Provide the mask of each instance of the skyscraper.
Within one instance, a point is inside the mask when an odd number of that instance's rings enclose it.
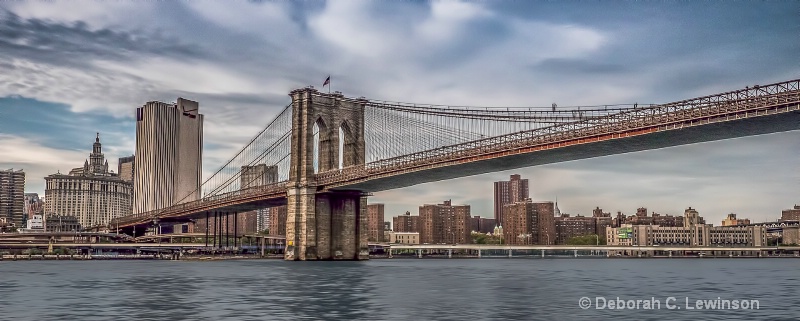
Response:
[[[43,200],[39,197],[38,193],[24,193],[24,203],[23,216],[26,221],[33,217],[35,215],[43,215],[44,211],[44,204]]]
[[[517,202],[522,202],[529,198],[529,188],[528,179],[521,179],[521,175],[515,174],[510,176],[510,181],[499,181],[494,183],[494,217],[497,224],[502,224],[503,207],[509,204],[513,204]]]
[[[277,166],[268,166],[265,164],[257,164],[259,165],[247,166],[242,166],[241,169],[240,186],[242,190],[250,187],[260,186],[278,182],[278,170]]]
[[[133,183],[134,171],[135,156],[131,155],[133,156],[123,157],[118,159],[118,174],[121,179],[129,183]]]
[[[11,169],[7,170],[0,170],[0,219],[4,220],[8,224],[12,223],[18,228],[24,226],[24,219],[23,215],[24,203],[24,197],[25,175],[24,171]]]
[[[203,115],[199,113],[199,103],[179,97],[176,103],[171,104],[154,101],[148,102],[136,110],[136,146],[134,168],[134,200],[133,213],[145,212],[199,199],[201,195],[199,188],[201,182],[202,156]]]

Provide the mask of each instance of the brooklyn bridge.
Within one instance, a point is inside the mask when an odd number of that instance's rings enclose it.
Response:
[[[161,222],[189,222],[201,219],[209,220],[239,212],[287,204],[285,260],[364,259],[368,257],[366,202],[370,193],[448,179],[545,164],[689,144],[800,129],[800,78],[663,104],[643,105],[638,104],[563,108],[555,105],[545,108],[444,106],[394,102],[346,97],[340,93],[324,93],[309,87],[290,92],[291,101],[266,127],[200,186],[201,199],[185,199],[169,207],[116,219],[111,224],[133,235]]]

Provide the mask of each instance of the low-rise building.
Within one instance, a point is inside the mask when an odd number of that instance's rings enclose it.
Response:
[[[64,232],[81,231],[82,227],[77,217],[73,216],[65,215],[47,215],[45,218],[45,228],[46,232]]]
[[[736,214],[732,213],[727,215],[726,220],[725,218],[722,222],[722,226],[731,226],[744,225],[748,225],[750,224],[750,220],[745,218],[741,219],[737,219]]]
[[[617,228],[610,227],[606,228],[607,245],[634,246],[726,246],[732,247],[737,246],[763,246],[767,244],[766,239],[767,235],[765,226],[729,226],[715,227],[702,223],[703,221],[696,210],[690,208],[685,212],[683,221],[688,225],[680,227],[649,225],[640,225],[626,224]]]
[[[687,227],[663,227],[655,225],[625,225],[618,228],[608,227],[606,235],[608,245],[633,246],[749,246],[765,246],[767,233],[763,226],[736,226],[714,227],[710,225],[699,225],[693,228]]]
[[[420,244],[420,233],[416,232],[391,232],[389,235],[389,242],[396,244]]]
[[[649,216],[648,216],[646,207],[639,207],[637,210],[635,215],[625,216],[620,212],[618,212],[613,226],[618,227],[626,224],[635,225],[654,225],[676,227],[684,226],[683,217],[681,216],[664,215],[654,212]]]
[[[598,235],[598,240],[606,234],[606,227],[611,227],[613,224],[613,219],[609,216],[600,216],[586,217],[579,215],[572,217],[568,214],[562,214],[561,216],[555,218],[556,244],[566,244],[571,238],[590,235]]]
[[[795,245],[800,244],[800,226],[794,225],[796,226],[787,226],[782,228],[782,244],[787,245]]]
[[[393,219],[393,231],[398,232],[419,232],[419,216],[412,216],[408,210],[404,215],[395,216]]]
[[[781,221],[800,221],[800,205],[793,205],[795,206],[791,209],[782,210]]]
[[[27,221],[26,228],[28,231],[37,232],[41,232],[45,231],[45,222],[42,214],[33,214]]]

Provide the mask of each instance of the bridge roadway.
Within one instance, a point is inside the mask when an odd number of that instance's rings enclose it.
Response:
[[[133,226],[150,224],[156,215],[161,221],[186,221],[192,218],[200,218],[205,216],[199,215],[206,211],[233,212],[241,212],[274,206],[286,205],[286,181],[267,185],[252,187],[238,191],[205,198],[195,201],[174,205],[158,211],[146,212],[129,215],[112,222],[109,226],[115,226],[119,228],[129,228]]]
[[[425,244],[421,245],[407,244],[392,244],[388,247],[392,250],[471,250],[475,251],[480,250],[544,250],[548,251],[557,250],[602,251],[710,251],[772,251],[777,250],[796,251],[800,251],[800,246],[783,246],[779,247],[773,246],[751,247],[693,247],[671,246],[618,246],[598,245],[594,246],[590,245],[510,245],[460,244],[452,245],[442,244],[438,245],[434,244]]]
[[[53,237],[98,237],[121,238],[130,238],[130,236],[123,234],[110,233],[96,232],[27,232],[25,233],[0,233],[0,240],[16,238],[30,238]]]
[[[203,233],[172,233],[170,234],[166,234],[148,235],[137,237],[133,240],[136,242],[143,242],[163,240],[170,240],[186,238],[205,238],[207,234]],[[243,238],[262,239],[278,241],[285,240],[285,236],[279,235],[246,234],[248,235],[239,235],[238,238]],[[208,235],[209,237],[213,237],[213,235]]]
[[[613,114],[599,122],[595,119],[556,125],[542,129],[490,138],[351,167],[316,174],[315,179],[319,190],[353,190],[373,192],[492,172],[546,164],[733,138],[795,130],[800,130],[800,79],[751,88]],[[199,218],[204,211],[236,212],[263,206],[286,204],[286,181],[218,195],[151,212],[135,214],[121,218],[111,224],[124,228],[151,224],[155,217],[163,221]]]
[[[371,247],[383,246],[386,250],[437,250],[441,251],[454,250],[469,250],[473,251],[500,250],[508,251],[533,250],[543,250],[547,251],[564,250],[593,251],[672,251],[676,252],[685,251],[773,251],[779,250],[786,251],[800,251],[800,246],[789,246],[733,247],[691,247],[669,246],[612,246],[602,245],[598,246],[584,245],[577,246],[573,245],[505,245],[465,244],[461,245],[409,244],[392,244],[370,243]],[[77,248],[104,249],[108,250],[117,249],[194,249],[213,248],[203,243],[61,243],[55,242],[51,244],[55,248]],[[47,248],[51,243],[12,243],[10,244],[0,244],[0,248],[24,249],[31,248]]]

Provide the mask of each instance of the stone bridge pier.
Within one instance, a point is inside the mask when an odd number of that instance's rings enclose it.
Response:
[[[317,193],[311,188],[295,188],[288,191],[288,196],[287,235],[286,260],[364,260],[368,259],[368,245],[366,204],[368,200],[359,191],[345,192]]]
[[[315,174],[354,165],[363,165],[365,160],[364,123],[364,100],[347,99],[339,93],[325,95],[310,87],[291,91],[293,115],[291,162],[287,190],[287,215],[285,260],[368,260],[368,239],[366,205],[368,200],[362,191],[328,190],[315,183]]]

